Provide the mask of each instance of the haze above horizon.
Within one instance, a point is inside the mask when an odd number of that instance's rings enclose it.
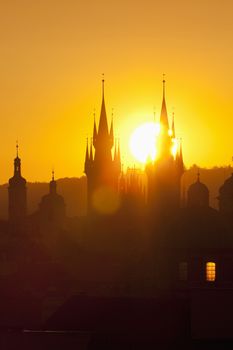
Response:
[[[15,156],[15,141],[19,139],[23,175],[29,181],[49,181],[54,166],[57,178],[68,177],[78,177],[83,174],[86,140],[87,136],[91,137],[93,126],[93,111],[95,107],[98,122],[101,100],[101,73],[105,72],[106,88],[105,98],[109,123],[113,107],[115,135],[121,139],[122,162],[126,166],[136,163],[129,150],[129,139],[134,129],[143,123],[153,121],[155,108],[158,121],[162,99],[162,74],[166,72],[166,100],[170,120],[174,109],[177,135],[183,139],[183,153],[186,166],[195,163],[202,167],[230,164],[233,153],[233,123],[231,102],[233,98],[233,46],[232,42],[233,30],[232,16],[233,4],[230,0],[217,1],[203,0],[190,3],[184,0],[156,2],[151,0],[140,1],[122,0],[111,2],[106,0],[89,2],[43,0],[39,2],[10,0],[1,4],[0,27],[1,39],[0,64],[0,112],[2,117],[0,164],[0,183],[5,183],[13,172],[13,160]]]

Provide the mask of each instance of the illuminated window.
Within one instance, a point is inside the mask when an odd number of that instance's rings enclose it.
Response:
[[[210,281],[212,282],[216,280],[216,264],[213,262],[207,262],[206,265],[206,281]]]
[[[186,281],[188,277],[188,266],[187,262],[180,262],[179,265],[179,279],[182,281]]]

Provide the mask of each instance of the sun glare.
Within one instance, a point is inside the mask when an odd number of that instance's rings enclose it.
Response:
[[[174,158],[175,158],[176,155],[178,150],[178,140],[177,139],[173,139],[172,141],[173,143],[171,152]]]
[[[160,123],[149,122],[141,125],[135,129],[131,136],[129,144],[130,150],[132,154],[136,159],[142,163],[146,163],[147,159],[155,160],[156,156],[156,138],[158,135],[160,131]]]

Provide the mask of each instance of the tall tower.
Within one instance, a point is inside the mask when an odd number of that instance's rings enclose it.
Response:
[[[160,132],[156,141],[157,157],[155,161],[147,164],[146,170],[148,177],[148,202],[149,208],[154,215],[160,216],[169,216],[173,212],[180,207],[180,187],[181,177],[184,171],[183,157],[182,152],[182,145],[180,140],[179,150],[178,148],[175,153],[173,150],[177,142],[175,134],[175,130],[174,113],[173,115],[172,126],[170,129],[168,118],[165,95],[165,81],[163,78],[163,92],[162,105],[160,117]]]
[[[106,114],[104,90],[104,78],[102,81],[102,102],[99,123],[97,130],[95,115],[94,118],[93,137],[90,143],[90,148],[87,139],[85,163],[84,169],[87,179],[88,213],[91,214],[96,211],[93,205],[93,198],[98,190],[105,189],[116,192],[118,191],[118,181],[121,170],[120,148],[115,145],[114,157],[112,157],[112,150],[114,146],[114,141],[113,118],[112,119],[110,129],[108,127],[107,114]]]
[[[64,200],[62,196],[57,193],[57,183],[54,178],[54,170],[52,173],[52,180],[50,181],[49,188],[49,193],[43,196],[39,205],[39,212],[40,216],[41,226],[51,226],[59,228],[62,228],[64,225],[66,214],[66,209]]]
[[[9,199],[9,221],[13,224],[17,225],[24,221],[26,217],[27,213],[27,198],[26,185],[26,181],[21,175],[21,161],[18,155],[18,144],[17,142],[16,149],[16,157],[14,160],[14,173],[13,177],[9,179],[8,195]]]

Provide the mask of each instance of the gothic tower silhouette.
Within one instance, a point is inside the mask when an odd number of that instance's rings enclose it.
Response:
[[[156,142],[157,156],[155,161],[148,161],[146,168],[148,179],[148,202],[149,208],[153,214],[159,216],[163,215],[167,216],[172,212],[180,207],[180,187],[181,177],[184,171],[183,157],[182,152],[182,146],[181,141],[174,156],[172,149],[177,141],[175,133],[174,113],[173,115],[171,128],[170,129],[168,118],[165,95],[165,80],[163,80],[163,92],[162,105],[160,117],[160,132],[157,138]]]
[[[27,213],[27,196],[26,181],[21,175],[21,160],[18,155],[18,142],[16,148],[16,157],[14,160],[14,173],[13,177],[9,179],[8,195],[9,197],[9,219],[10,223],[17,225],[23,222],[26,217]]]
[[[105,82],[103,78],[102,83],[102,102],[99,123],[97,130],[95,115],[94,118],[93,137],[90,142],[90,148],[87,139],[85,163],[84,170],[87,177],[87,192],[88,210],[88,214],[93,214],[97,212],[93,204],[93,197],[98,190],[106,188],[117,193],[118,189],[118,182],[121,170],[121,164],[120,147],[118,141],[118,147],[115,142],[115,146],[114,157],[112,157],[112,150],[114,146],[114,140],[113,119],[112,117],[110,129],[108,128],[108,124],[105,104],[104,87]]]

